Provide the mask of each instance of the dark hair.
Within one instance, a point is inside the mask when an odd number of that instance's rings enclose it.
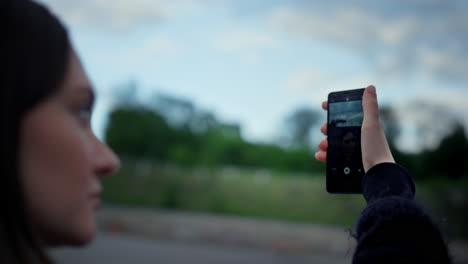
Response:
[[[0,12],[2,32],[6,33],[0,52],[0,58],[4,65],[5,75],[3,79],[2,96],[2,143],[1,147],[3,160],[2,169],[2,183],[0,193],[0,202],[2,206],[0,221],[0,263],[50,263],[43,248],[33,231],[26,208],[19,171],[19,165],[20,127],[25,114],[42,101],[58,90],[66,72],[71,48],[67,31],[60,21],[43,6],[37,3],[27,0],[1,0]]]

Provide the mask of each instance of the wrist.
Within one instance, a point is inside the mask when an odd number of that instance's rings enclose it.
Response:
[[[371,160],[373,161],[363,162],[365,172],[367,173],[371,168],[377,165],[384,163],[396,163],[391,155],[388,157],[384,157],[376,159],[374,158]]]

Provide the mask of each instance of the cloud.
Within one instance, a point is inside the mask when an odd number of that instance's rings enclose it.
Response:
[[[214,49],[227,54],[233,54],[240,57],[243,62],[249,64],[257,64],[261,59],[265,52],[273,49],[277,49],[281,47],[281,41],[274,33],[256,29],[247,29],[240,27],[232,30],[227,30],[221,33],[215,35],[209,40],[208,40]]]
[[[73,26],[77,25],[82,26],[86,26],[112,32],[127,32],[142,26],[155,23],[159,23],[163,21],[174,17],[181,16],[196,10],[197,6],[193,1],[187,0],[176,0],[172,1],[154,0],[115,0],[111,1],[103,0],[82,0],[78,1],[72,0],[40,0],[50,8],[63,20],[68,24]]]
[[[468,133],[468,116],[465,114],[468,113],[468,95],[459,90],[443,91],[438,91],[430,90],[422,94],[416,99],[410,99],[402,101],[394,107],[398,119],[402,128],[408,132],[405,137],[400,138],[399,146],[404,150],[415,152],[427,148],[436,148],[441,139],[453,131],[454,125],[459,124],[463,125]]]
[[[221,33],[213,38],[213,42],[215,47],[220,50],[226,52],[241,52],[248,51],[255,52],[261,49],[278,47],[278,41],[273,35],[263,31],[245,30],[238,30],[240,29]]]
[[[420,73],[463,83],[468,83],[468,75],[466,71],[468,67],[468,61],[462,59],[468,57],[468,22],[466,15],[468,5],[454,6],[458,2],[436,1],[414,1],[410,4],[406,1],[392,1],[392,8],[380,1],[381,6],[365,1],[352,1],[348,5],[331,0],[326,6],[311,5],[280,7],[273,10],[266,18],[271,27],[293,35],[314,41],[329,43],[330,45],[355,52],[370,62],[379,75],[400,78],[409,74]]]
[[[468,10],[468,5],[465,1],[419,0],[409,1],[405,0],[383,1],[354,0],[346,1],[332,0],[326,1],[296,1],[285,3],[262,1],[257,2],[226,0],[222,1],[206,0],[116,0],[112,1],[100,0],[39,0],[49,5],[68,25],[82,25],[113,32],[127,32],[141,26],[164,22],[173,19],[185,18],[194,14],[201,18],[215,14],[236,18],[242,10],[247,11],[249,15],[241,19],[260,18],[275,31],[259,29],[239,29],[216,36],[214,40],[216,48],[226,52],[249,52],[245,57],[255,57],[262,48],[269,48],[279,44],[274,32],[279,31],[349,50],[368,60],[381,78],[403,78],[409,75],[422,74],[465,84],[468,83],[468,60],[464,60],[468,55],[468,21],[465,17]]]
[[[328,82],[332,77],[324,73],[317,69],[305,69],[294,73],[290,75],[286,82],[285,89],[290,92],[303,94],[309,92],[311,87],[323,87],[323,84]]]
[[[311,12],[302,9],[300,10],[289,8],[280,8],[273,11],[268,19],[271,25],[303,36],[319,40],[323,40],[332,42],[337,45],[354,49],[372,51],[368,48],[375,49],[376,44],[382,44],[388,46],[394,45],[403,41],[414,26],[414,21],[407,19],[403,20],[384,26],[384,22],[380,18],[373,14],[368,13],[363,10],[355,8],[347,8],[337,7],[332,13]]]
[[[322,101],[326,100],[328,93],[335,91],[359,88],[362,88],[373,83],[368,82],[379,82],[378,78],[368,73],[364,73],[352,75],[336,72],[327,72],[317,68],[304,68],[306,69],[299,70],[292,73],[286,78],[285,82],[281,84],[280,89],[286,96],[290,96],[302,98],[315,105],[319,106]]]
[[[165,34],[159,34],[149,39],[143,43],[141,47],[138,48],[138,53],[144,56],[148,56],[152,58],[155,56],[158,57],[165,56],[163,57],[169,56],[180,55],[183,50],[182,44],[174,38]]]

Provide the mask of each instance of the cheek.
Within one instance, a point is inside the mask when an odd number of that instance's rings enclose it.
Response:
[[[45,120],[41,118],[25,119],[21,137],[22,145],[20,151],[20,169],[26,201],[35,225],[43,237],[53,243],[61,243],[61,241],[70,241],[79,239],[78,234],[88,236],[94,232],[94,209],[88,197],[95,181],[92,176],[92,165],[90,146],[85,134],[80,131],[65,119],[48,118]]]

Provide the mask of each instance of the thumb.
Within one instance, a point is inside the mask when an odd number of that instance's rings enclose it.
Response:
[[[362,160],[365,172],[375,165],[384,162],[394,162],[392,155],[390,150],[382,127],[379,120],[379,113],[375,86],[368,86],[364,92],[363,97],[363,106],[364,116],[361,134]]]
[[[379,114],[377,98],[376,91],[375,87],[372,84],[365,89],[363,96],[363,109],[364,115],[363,126],[374,126],[379,124]]]

